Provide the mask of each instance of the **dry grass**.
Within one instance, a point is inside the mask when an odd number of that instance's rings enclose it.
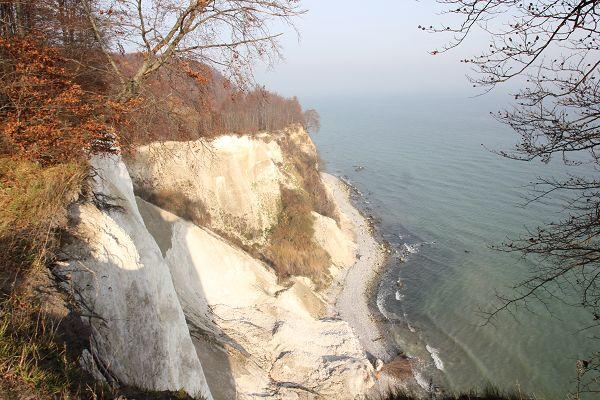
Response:
[[[313,238],[314,234],[312,210],[312,206],[308,196],[301,191],[282,188],[281,208],[277,224],[271,233],[270,242],[265,251],[266,257],[272,264],[280,278],[285,278],[293,275],[309,277],[318,285],[325,285],[329,280],[330,255],[316,243]]]
[[[144,200],[193,223],[200,227],[210,225],[210,215],[207,211],[206,207],[200,200],[192,200],[188,198],[183,194],[174,190],[155,190],[141,187],[143,188],[136,188],[136,195],[140,197]]]
[[[19,161],[9,158],[0,158],[0,250],[4,256],[0,277],[4,291],[13,290],[5,285],[15,281],[16,274],[45,265],[58,244],[54,233],[68,224],[66,206],[76,198],[87,175],[86,167],[82,164],[61,164],[49,167],[43,167],[30,161]]]
[[[0,235],[4,235],[9,230],[11,231],[29,229],[43,225],[55,225],[63,221],[66,214],[64,210],[66,204],[75,199],[87,175],[85,165],[74,163],[64,164],[48,167],[42,167],[35,163],[27,161],[20,161],[5,157],[0,159]]]
[[[320,176],[318,168],[319,160],[315,157],[302,151],[297,144],[288,135],[283,135],[277,141],[285,154],[285,158],[290,161],[294,169],[294,175],[299,182],[301,186],[307,194],[313,210],[320,214],[331,218],[339,222],[339,217],[337,214],[335,205],[326,190]]]
[[[0,385],[0,397],[15,398],[65,399],[92,398],[91,393],[99,393],[105,390],[97,384],[81,371],[78,364],[68,356],[66,345],[60,340],[58,330],[59,326],[53,318],[40,310],[38,305],[29,303],[29,299],[13,296],[1,303],[2,313],[0,317],[0,374],[2,378]]]
[[[35,299],[30,286],[35,276],[47,271],[43,268],[52,261],[59,244],[57,233],[67,225],[66,206],[76,198],[87,175],[85,165],[74,163],[43,167],[36,163],[4,157],[0,159],[0,250],[4,256],[0,273],[0,377],[0,395],[9,398],[78,398],[83,397],[89,382],[84,379],[77,364],[68,358],[64,342],[58,339],[58,321],[43,311],[45,304]]]
[[[378,398],[374,398],[371,400],[421,400],[425,398],[428,398],[436,400],[533,400],[537,398],[523,393],[519,390],[513,391],[502,391],[492,386],[488,386],[482,390],[472,390],[468,392],[458,393],[441,393],[431,394],[426,397],[411,392],[398,390],[383,397]]]

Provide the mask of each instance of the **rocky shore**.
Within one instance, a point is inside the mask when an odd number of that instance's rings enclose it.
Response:
[[[342,228],[351,230],[356,247],[355,263],[341,274],[330,290],[331,301],[340,317],[350,325],[357,336],[364,350],[376,369],[376,383],[368,392],[374,396],[382,395],[397,387],[405,387],[413,380],[410,362],[389,339],[382,322],[383,317],[377,308],[375,301],[380,274],[386,264],[389,251],[386,245],[376,240],[372,222],[353,205],[351,199],[351,188],[344,181],[330,174],[322,173],[322,178],[339,208]]]

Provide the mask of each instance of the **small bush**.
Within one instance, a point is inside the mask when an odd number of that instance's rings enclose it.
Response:
[[[277,224],[272,231],[269,244],[265,252],[267,259],[271,262],[279,277],[284,278],[294,275],[309,277],[318,285],[325,285],[329,280],[329,274],[330,258],[327,252],[316,243],[313,238],[314,234],[312,208],[308,195],[301,191],[282,188],[281,193],[281,208]]]

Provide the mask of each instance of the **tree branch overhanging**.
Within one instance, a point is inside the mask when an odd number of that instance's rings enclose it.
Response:
[[[123,70],[116,59],[117,49],[142,54],[142,61],[135,71],[127,76],[119,97],[124,100],[136,95],[143,83],[158,70],[174,60],[187,60],[205,62],[210,65],[225,66],[236,81],[242,84],[251,80],[252,59],[256,58],[270,61],[272,56],[279,57],[277,40],[282,33],[270,31],[275,24],[286,24],[293,27],[293,19],[304,13],[297,0],[194,0],[187,2],[180,0],[111,0],[101,9],[87,8],[90,20],[95,28],[97,38],[108,57],[113,69],[123,76]],[[100,27],[104,27],[110,34],[102,36]]]
[[[492,114],[496,119],[510,127],[518,136],[518,143],[513,149],[496,152],[502,156],[516,160],[549,162],[557,157],[567,166],[575,165],[586,166],[588,173],[564,178],[541,178],[532,184],[528,203],[551,197],[562,200],[564,216],[558,221],[532,230],[496,248],[501,251],[513,252],[534,261],[528,278],[515,285],[511,294],[498,296],[499,306],[492,308],[486,316],[487,323],[505,311],[511,313],[522,308],[527,308],[532,300],[545,305],[550,301],[559,301],[588,311],[591,321],[587,329],[596,332],[600,327],[600,182],[598,177],[600,162],[600,0],[534,0],[526,2],[515,0],[437,0],[444,8],[446,14],[460,21],[453,26],[429,27],[419,26],[420,30],[452,35],[448,43],[431,54],[448,52],[462,44],[476,32],[486,35],[489,43],[481,52],[461,61],[472,66],[471,84],[487,91],[510,80],[520,83],[522,88],[514,94],[514,103],[511,108]],[[578,363],[577,393],[587,392],[592,393],[600,390],[599,353]]]

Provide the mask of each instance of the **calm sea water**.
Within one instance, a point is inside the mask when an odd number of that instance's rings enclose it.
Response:
[[[566,172],[560,164],[523,163],[502,158],[489,151],[509,148],[517,140],[514,133],[491,118],[488,113],[503,105],[490,97],[471,99],[464,97],[433,96],[416,98],[389,97],[375,98],[316,99],[311,104],[319,110],[322,120],[321,132],[313,136],[328,171],[347,178],[364,194],[362,204],[366,211],[380,220],[381,234],[400,252],[413,251],[401,265],[392,260],[383,276],[378,295],[380,307],[391,322],[391,334],[403,350],[421,360],[418,368],[425,382],[433,377],[435,383],[456,390],[485,386],[489,381],[502,388],[517,389],[548,398],[562,398],[572,386],[576,360],[596,349],[586,333],[575,333],[588,319],[581,311],[559,304],[552,306],[553,316],[534,304],[537,314],[526,312],[502,316],[492,325],[483,326],[481,311],[493,306],[496,291],[508,293],[511,285],[524,278],[533,264],[514,255],[498,252],[489,248],[534,226],[560,218],[560,205],[552,200],[523,207],[524,186],[538,176],[549,176]]]

